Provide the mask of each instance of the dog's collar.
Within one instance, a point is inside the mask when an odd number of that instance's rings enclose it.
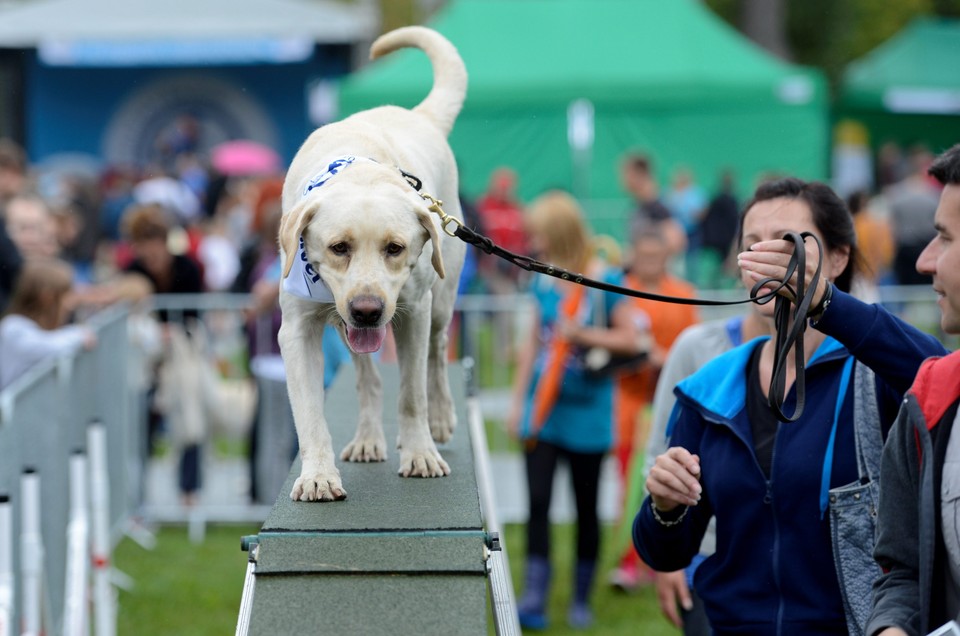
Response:
[[[336,158],[329,163],[324,171],[308,180],[304,186],[302,192],[302,198],[306,197],[314,190],[324,185],[334,176],[340,173],[347,167],[357,162],[363,162],[380,163],[373,159],[365,157],[359,157],[351,155],[347,155]]]
[[[380,162],[374,159],[367,157],[361,157],[350,155],[346,155],[338,158],[331,161],[323,172],[313,177],[307,181],[303,188],[301,197],[305,198],[314,190],[324,185],[334,176],[340,173],[348,166],[357,162],[367,162],[380,164]],[[421,179],[397,166],[395,167],[400,174],[414,189],[422,197],[421,191],[423,183]]]

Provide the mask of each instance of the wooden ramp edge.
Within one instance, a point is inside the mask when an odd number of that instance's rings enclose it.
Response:
[[[301,465],[297,459],[259,534],[250,541],[254,579],[247,634],[277,636],[312,634],[382,634],[402,632],[419,634],[487,634],[487,537],[483,528],[477,479],[467,422],[465,370],[458,364],[450,365],[450,385],[457,408],[458,425],[451,442],[437,446],[452,470],[449,476],[431,479],[398,477],[399,452],[391,447],[387,461],[367,464],[337,461],[349,497],[340,502],[292,502],[288,496]],[[346,365],[326,394],[326,412],[336,455],[354,436],[358,413],[353,367]],[[388,445],[396,442],[399,370],[394,366],[381,366],[385,406],[384,425]]]

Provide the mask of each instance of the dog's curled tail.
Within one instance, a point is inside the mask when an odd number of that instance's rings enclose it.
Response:
[[[432,64],[434,75],[433,87],[425,99],[412,110],[426,115],[431,118],[447,136],[451,131],[465,99],[467,87],[467,73],[465,65],[455,47],[443,36],[431,29],[418,26],[408,26],[391,31],[379,37],[371,47],[371,59],[376,59],[401,48],[414,47],[424,51]]]

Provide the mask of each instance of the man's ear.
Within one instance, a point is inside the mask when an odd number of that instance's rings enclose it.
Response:
[[[418,206],[416,210],[419,222],[429,235],[432,245],[433,250],[432,257],[432,264],[441,279],[445,277],[445,271],[440,246],[439,233],[432,214],[425,208]]]
[[[298,251],[300,238],[307,226],[313,219],[318,210],[317,204],[311,205],[305,202],[300,204],[282,217],[278,237],[278,242],[284,253],[285,259],[282,278],[286,278],[291,270]]]

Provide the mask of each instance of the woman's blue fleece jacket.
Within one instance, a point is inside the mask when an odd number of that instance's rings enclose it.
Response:
[[[642,559],[659,572],[684,568],[697,553],[709,518],[717,516],[717,550],[696,571],[694,586],[703,601],[715,634],[847,634],[847,629],[832,551],[829,514],[820,515],[821,478],[845,360],[852,354],[876,373],[878,406],[884,435],[895,418],[901,401],[923,359],[945,352],[942,344],[873,305],[867,305],[837,290],[829,310],[816,327],[828,335],[806,368],[806,405],[800,420],[780,425],[774,448],[770,479],[765,478],[753,450],[752,430],[745,409],[747,366],[752,352],[766,340],[758,338],[716,358],[676,387],[677,403],[673,414],[670,446],[681,446],[700,456],[702,497],[677,526],[667,527],[655,521],[648,496],[633,522],[634,543]],[[854,391],[848,390],[842,400],[829,485],[830,489],[858,480],[853,425]],[[784,411],[792,414],[795,403],[795,389],[790,389]]]

